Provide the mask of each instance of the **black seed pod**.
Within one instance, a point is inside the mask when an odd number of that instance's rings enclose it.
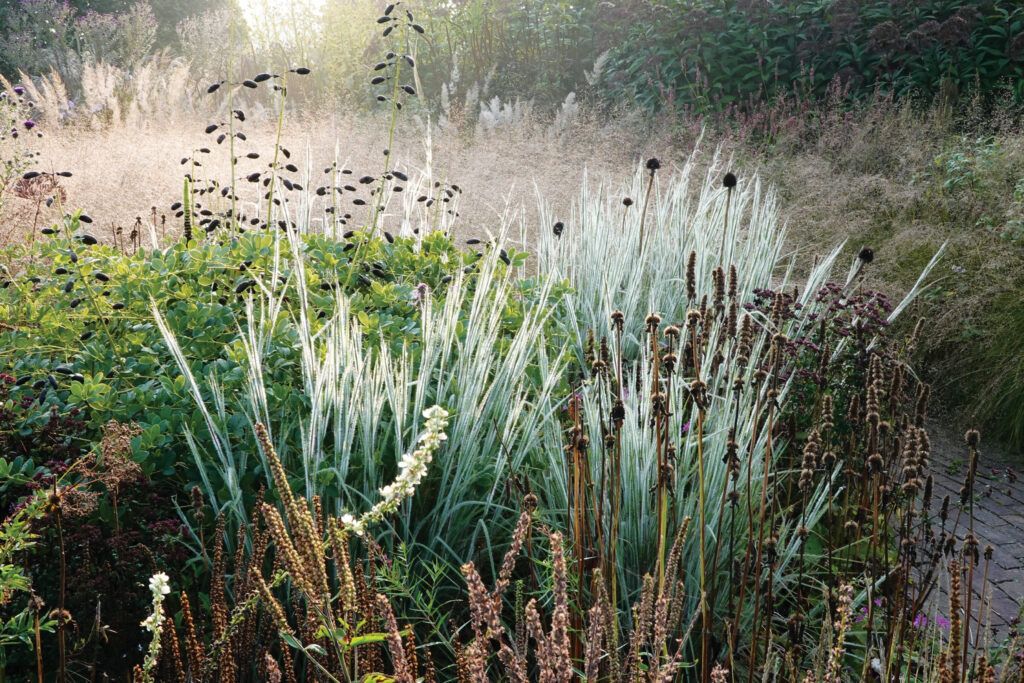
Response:
[[[736,176],[731,172],[727,172],[723,178],[723,187],[727,189],[731,189],[736,187],[738,181]]]

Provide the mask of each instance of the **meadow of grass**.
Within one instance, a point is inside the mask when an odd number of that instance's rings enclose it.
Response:
[[[564,102],[547,114],[521,102],[466,98],[466,106],[426,107],[408,45],[423,28],[404,7],[387,6],[372,44],[380,60],[367,77],[378,108],[349,109],[304,99],[319,77],[301,65],[190,81],[183,63],[165,58],[134,81],[94,64],[81,72],[95,92],[86,113],[69,105],[57,75],[4,84],[0,232],[0,680],[268,681],[793,681],[1024,681],[1024,635],[993,628],[991,568],[1004,554],[980,540],[981,423],[1006,440],[1021,439],[1023,149],[1013,105],[963,99],[962,111],[901,101],[779,98],[752,111],[639,113]],[[930,468],[929,413],[944,402],[962,413],[964,465],[959,496],[940,495]]]
[[[996,304],[1018,300],[1024,269],[1020,248],[1024,240],[1024,135],[1009,105],[990,112],[975,102],[956,116],[938,106],[923,110],[882,98],[856,108],[833,104],[812,118],[795,105],[778,106],[737,122],[708,117],[593,116],[584,108],[563,120],[531,113],[487,129],[471,116],[439,126],[425,117],[401,120],[394,143],[396,164],[463,187],[458,237],[484,237],[489,226],[507,216],[521,217],[528,227],[523,249],[533,245],[540,220],[536,192],[543,187],[547,221],[569,216],[576,190],[585,178],[592,183],[620,183],[633,162],[657,154],[669,168],[691,163],[705,168],[717,149],[741,172],[758,172],[781,193],[788,249],[803,267],[824,256],[837,242],[847,241],[847,254],[869,244],[879,257],[870,282],[893,295],[906,293],[933,252],[945,242],[950,250],[934,286],[919,304],[935,325],[922,347],[923,369],[959,420],[958,428],[977,421],[1015,448],[1024,436],[1023,370],[1010,360],[1024,356],[1016,332],[1024,322],[1019,306]],[[153,223],[162,234],[180,230],[169,208],[181,191],[182,159],[212,142],[202,131],[216,112],[131,124],[54,127],[37,144],[39,168],[75,168],[75,176],[59,180],[71,206],[87,206],[101,240]],[[286,119],[282,137],[292,148],[306,171],[337,159],[365,168],[379,159],[381,134],[388,122],[385,113],[328,110],[317,114],[299,110]],[[41,206],[44,194],[9,198],[0,243],[25,239],[60,213]],[[272,147],[277,132],[268,113],[247,127],[252,149]],[[199,155],[202,175],[222,178],[230,169],[226,155]]]

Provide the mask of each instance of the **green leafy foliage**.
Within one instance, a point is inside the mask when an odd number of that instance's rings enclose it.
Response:
[[[606,83],[615,97],[635,97],[644,108],[656,109],[666,105],[718,111],[734,109],[745,110],[778,96],[820,99],[833,87],[848,97],[865,97],[879,89],[900,96],[952,96],[976,89],[987,94],[1007,84],[1017,99],[1024,97],[1024,6],[1005,0],[980,3],[937,0],[921,2],[790,0],[780,2],[708,0],[690,1],[674,0],[652,7],[648,17],[637,23],[609,61]]]
[[[182,377],[167,367],[173,362],[151,315],[154,306],[161,311],[197,375],[215,382],[224,393],[243,389],[241,326],[250,290],[266,287],[267,278],[295,279],[285,254],[275,253],[273,236],[256,232],[220,242],[182,244],[126,255],[109,246],[82,244],[80,219],[69,219],[64,235],[53,237],[35,251],[13,248],[4,253],[8,263],[22,264],[13,276],[4,279],[0,296],[0,318],[8,322],[0,331],[0,367],[22,381],[15,389],[17,399],[62,409],[69,405],[87,409],[92,433],[109,420],[136,421],[142,428],[136,456],[146,473],[195,480],[197,472],[182,456],[181,435],[186,424],[201,432],[201,421]],[[440,296],[453,274],[477,261],[477,253],[460,251],[440,232],[420,238],[371,237],[354,232],[345,243],[312,236],[305,239],[309,313],[314,329],[334,312],[337,288],[347,293],[367,344],[417,353],[410,333],[418,329],[419,296]],[[269,367],[268,395],[284,409],[300,399],[298,361],[291,344],[281,344]],[[514,301],[506,308],[506,328],[515,329],[520,310]],[[285,306],[297,316],[300,301],[284,295]],[[239,415],[229,428],[242,434],[244,422]],[[522,264],[526,255],[512,254],[509,264]]]

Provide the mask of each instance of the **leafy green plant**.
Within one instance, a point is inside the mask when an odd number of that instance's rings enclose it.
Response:
[[[976,89],[990,94],[1007,82],[1018,100],[1024,96],[1020,79],[1024,69],[1024,43],[1021,39],[1024,11],[1017,2],[999,1],[984,4],[938,0],[917,3],[796,1],[735,3],[722,0],[672,1],[653,7],[650,18],[635,25],[626,41],[613,52],[606,71],[607,86],[617,97],[635,97],[644,108],[676,107],[718,111],[729,109],[746,110],[780,96],[821,101],[834,81],[839,81],[848,97],[863,98],[880,89],[900,97],[943,93],[947,98]]]
[[[0,292],[0,313],[5,321],[0,365],[22,381],[15,393],[49,405],[86,407],[93,435],[109,420],[137,421],[142,429],[136,455],[146,473],[198,482],[199,471],[181,456],[180,435],[188,424],[196,434],[205,430],[182,378],[164,374],[173,358],[151,316],[154,303],[197,374],[231,394],[245,387],[243,352],[246,337],[238,325],[246,319],[250,290],[273,287],[280,316],[304,313],[317,330],[336,313],[338,291],[347,292],[347,314],[359,322],[366,347],[386,346],[393,352],[417,355],[420,351],[409,336],[418,331],[426,299],[440,297],[455,276],[476,263],[477,253],[460,251],[441,233],[415,238],[371,238],[356,232],[344,243],[312,235],[299,239],[304,262],[300,271],[271,234],[250,233],[228,243],[181,244],[129,255],[109,246],[83,244],[82,240],[53,235],[30,260],[28,250],[15,247],[6,252],[14,273]],[[265,351],[272,356],[267,394],[298,408],[299,357],[287,330],[282,327],[270,334]],[[530,285],[515,288],[523,296],[502,306],[495,330],[502,336],[515,330],[532,295]],[[66,225],[69,234],[81,234],[84,223],[73,217]],[[245,434],[244,425],[236,421],[226,426],[236,439]],[[476,279],[466,277],[465,291],[476,291]],[[513,254],[509,262],[522,263],[525,255]],[[358,249],[362,256],[355,264],[350,256]]]

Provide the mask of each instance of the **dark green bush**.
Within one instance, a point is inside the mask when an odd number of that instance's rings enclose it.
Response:
[[[952,96],[977,89],[987,94],[1007,84],[1017,99],[1024,98],[1024,6],[1013,0],[992,0],[981,3],[946,0],[927,0],[922,2],[867,0],[672,0],[652,7],[611,56],[607,73],[608,90],[617,98],[632,98],[650,110],[666,105],[703,110],[750,109],[779,96],[813,99],[825,98],[830,88],[843,96],[862,98],[879,90],[899,96]]]

